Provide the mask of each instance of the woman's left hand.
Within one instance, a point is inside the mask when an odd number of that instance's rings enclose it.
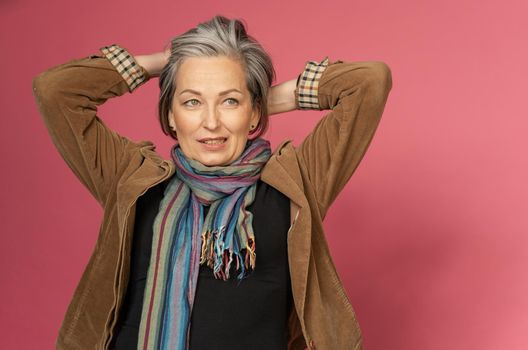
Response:
[[[290,111],[297,109],[295,97],[295,92],[297,79],[294,79],[275,85],[271,87],[268,96],[268,114],[270,115],[282,113]]]

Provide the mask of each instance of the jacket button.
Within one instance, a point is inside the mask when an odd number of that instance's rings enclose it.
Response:
[[[309,345],[311,349],[315,349],[315,344],[313,338],[311,341],[310,339]]]

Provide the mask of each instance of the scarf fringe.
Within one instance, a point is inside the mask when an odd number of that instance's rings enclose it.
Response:
[[[254,240],[250,238],[247,245],[240,250],[245,252],[243,257],[241,252],[234,251],[232,248],[227,249],[223,249],[224,245],[223,236],[227,228],[223,227],[218,231],[206,231],[201,234],[202,241],[201,245],[200,264],[204,264],[213,269],[213,273],[215,278],[224,280],[228,280],[230,276],[230,270],[233,260],[236,264],[236,271],[242,271],[237,275],[237,279],[241,280],[249,275],[249,273],[255,269],[256,261],[256,245]],[[214,240],[212,239],[213,235],[217,238]],[[244,264],[240,264],[243,259]]]

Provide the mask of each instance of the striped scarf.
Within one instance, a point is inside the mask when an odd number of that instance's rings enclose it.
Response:
[[[176,172],[167,185],[153,227],[152,250],[144,294],[140,327],[138,337],[138,349],[147,350],[157,349],[186,350],[189,346],[190,318],[198,279],[199,265],[205,263],[213,269],[214,278],[227,280],[232,262],[236,262],[236,270],[241,270],[237,277],[239,281],[246,277],[255,267],[256,258],[254,233],[252,226],[252,214],[245,208],[254,201],[257,181],[263,167],[271,156],[270,142],[261,138],[247,141],[245,150],[239,158],[227,166],[205,166],[197,161],[185,157],[177,143],[171,148],[171,155],[176,165]],[[211,205],[207,214],[204,221],[204,205]]]

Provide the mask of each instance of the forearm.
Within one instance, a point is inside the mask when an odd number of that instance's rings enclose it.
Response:
[[[314,187],[320,213],[323,218],[338,194],[344,187],[356,169],[368,149],[381,118],[392,84],[391,70],[386,63],[378,61],[345,61],[339,60],[330,63],[322,72],[320,78],[312,81],[308,84],[302,83],[304,92],[309,92],[313,85],[317,86],[316,90],[317,104],[313,106],[322,110],[332,110],[323,117],[296,149],[299,158],[305,165],[311,183]],[[319,70],[320,66],[317,62],[308,64],[307,72]]]
[[[276,85],[271,88],[269,93],[268,102],[268,114],[270,115],[287,112],[297,109],[295,97],[295,92],[297,79],[293,79]]]

